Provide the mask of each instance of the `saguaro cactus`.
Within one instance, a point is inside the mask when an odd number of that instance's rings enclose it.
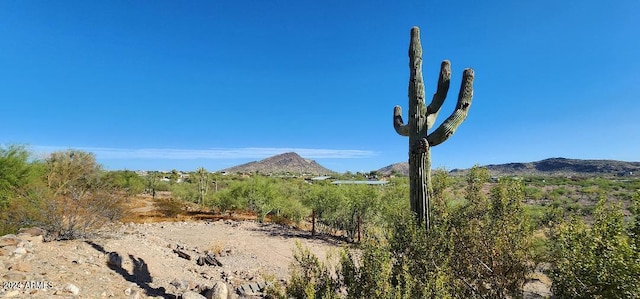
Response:
[[[422,71],[422,49],[420,41],[420,32],[418,27],[412,27],[411,32],[411,38],[409,50],[409,58],[410,76],[408,92],[409,106],[408,124],[404,124],[402,117],[402,109],[399,105],[394,107],[394,128],[399,135],[409,137],[409,156],[410,196],[411,208],[420,224],[423,222],[428,230],[430,226],[429,212],[430,196],[432,192],[431,181],[431,171],[430,148],[440,144],[449,138],[466,118],[472,101],[473,89],[474,71],[469,68],[464,70],[462,82],[455,110],[437,129],[429,133],[436,120],[439,111],[446,97],[449,88],[451,72],[450,67],[450,62],[446,60],[442,62],[436,91],[429,105],[425,106],[425,92]]]

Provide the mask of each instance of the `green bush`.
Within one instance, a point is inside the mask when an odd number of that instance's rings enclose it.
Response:
[[[560,298],[640,298],[640,253],[634,228],[637,228],[637,221],[628,228],[620,206],[608,203],[604,197],[598,203],[593,213],[595,219],[593,224],[590,228],[579,217],[574,217],[569,221],[558,226],[554,234],[554,245],[551,274],[554,294]]]
[[[330,263],[326,262],[322,262],[306,248],[303,248],[299,242],[296,242],[296,249],[294,252],[294,262],[291,267],[291,277],[286,287],[286,296],[282,296],[285,298],[315,299],[316,298],[340,298],[337,293],[340,285],[336,278],[331,274],[336,270],[332,268]]]
[[[287,295],[296,298],[458,298],[480,297],[491,298],[521,297],[526,274],[531,270],[527,265],[531,258],[532,246],[530,241],[531,231],[521,204],[524,195],[522,182],[514,180],[502,180],[493,188],[489,197],[481,191],[488,178],[486,170],[473,168],[468,175],[466,200],[455,205],[448,205],[443,192],[434,192],[433,227],[428,231],[416,224],[414,216],[407,210],[396,210],[392,221],[384,225],[383,234],[368,234],[358,251],[343,250],[335,277],[331,275],[334,270],[325,264],[317,262],[317,258],[308,256],[304,259],[296,259],[293,268],[292,281],[287,288]],[[446,189],[449,181],[443,177],[435,187],[440,190]]]
[[[122,171],[111,171],[107,173],[106,178],[111,182],[112,186],[124,191],[130,197],[144,192],[146,182],[143,178],[136,173],[128,170]]]
[[[200,195],[195,184],[188,183],[184,182],[185,183],[177,183],[170,186],[172,197],[179,199],[186,202],[190,202],[197,203]]]
[[[15,233],[16,230],[23,226],[33,225],[39,213],[39,209],[33,206],[27,198],[31,194],[35,193],[35,185],[43,186],[40,176],[42,172],[41,164],[37,162],[29,163],[30,154],[25,147],[16,145],[10,145],[8,146],[0,146],[0,235]]]
[[[119,219],[123,213],[123,194],[113,181],[113,177],[103,171],[96,162],[93,154],[76,150],[61,151],[52,153],[43,162],[35,161],[27,162],[28,152],[22,147],[13,146],[0,150],[0,209],[1,224],[0,229],[4,232],[14,231],[20,227],[39,226],[49,231],[56,239],[71,239],[85,236],[105,223]]]

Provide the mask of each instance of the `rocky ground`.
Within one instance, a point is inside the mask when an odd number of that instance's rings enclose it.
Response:
[[[65,298],[69,297],[94,298],[201,298],[197,293],[205,295],[211,289],[226,289],[230,296],[259,297],[267,281],[277,282],[287,278],[295,243],[299,242],[321,258],[328,251],[338,248],[341,244],[330,239],[311,239],[308,232],[273,224],[262,224],[251,221],[219,220],[215,221],[165,222],[138,224],[133,223],[113,225],[100,231],[95,238],[83,240],[44,242],[40,230],[28,230],[16,235],[8,235],[0,238],[0,275],[3,281],[3,288],[0,293],[2,297]],[[207,297],[214,297],[211,290]]]

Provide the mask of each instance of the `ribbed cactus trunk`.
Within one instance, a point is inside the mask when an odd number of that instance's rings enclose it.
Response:
[[[409,137],[409,157],[410,197],[411,209],[415,213],[419,223],[423,223],[428,230],[430,226],[430,194],[432,193],[430,172],[431,171],[430,148],[446,141],[466,118],[472,101],[474,73],[472,69],[465,69],[455,111],[434,131],[429,134],[429,130],[434,124],[440,109],[446,97],[449,87],[451,73],[449,61],[445,60],[442,63],[436,91],[428,107],[425,103],[425,92],[422,71],[422,49],[420,39],[420,32],[418,27],[412,27],[411,32],[411,38],[409,50],[409,59],[410,75],[408,96],[409,100],[409,116],[408,124],[404,124],[402,117],[402,109],[399,105],[394,108],[394,128],[399,135]]]

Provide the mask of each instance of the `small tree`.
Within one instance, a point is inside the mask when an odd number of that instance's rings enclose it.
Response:
[[[28,161],[29,153],[23,146],[11,145],[6,147],[0,147],[0,209],[6,208],[11,198],[15,198],[20,191],[19,190],[27,184],[29,180],[30,166]]]
[[[96,162],[93,154],[75,150],[68,150],[60,152],[54,152],[45,161],[46,168],[45,179],[48,190],[42,208],[44,224],[49,231],[55,234],[61,239],[71,239],[84,236],[89,230],[100,226],[106,222],[118,219],[122,215],[121,200],[104,178],[104,173]]]
[[[131,197],[138,194],[142,193],[145,189],[145,182],[143,178],[139,176],[136,172],[128,170],[122,171],[112,171],[107,174],[113,186],[125,191],[128,197]]]
[[[346,202],[344,194],[342,194],[333,186],[328,186],[324,184],[318,183],[308,187],[303,197],[303,203],[312,210],[312,235],[315,236],[317,231],[317,226],[318,222],[323,222],[326,224],[332,224],[333,220],[331,216],[335,214],[337,210],[341,209],[341,206]]]
[[[0,146],[0,235],[11,233],[15,233],[17,229],[23,226],[27,226],[36,225],[39,213],[39,208],[34,203],[39,202],[39,195],[44,188],[40,178],[42,170],[41,163],[35,161],[29,162],[30,153],[22,146],[16,145],[10,145],[5,147]]]

